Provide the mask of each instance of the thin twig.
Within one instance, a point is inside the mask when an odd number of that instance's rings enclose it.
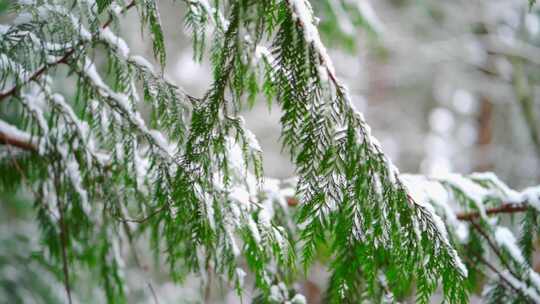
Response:
[[[136,250],[135,243],[134,245],[131,229],[127,223],[128,222],[123,222],[123,227],[125,231],[128,238],[128,241],[132,250],[132,253],[136,264],[142,271],[147,272],[147,271],[146,267],[143,267]],[[149,278],[146,282],[155,303],[155,304],[159,304],[160,303],[154,288]]]
[[[169,204],[166,204],[162,206],[152,211],[152,212],[145,216],[140,218],[126,218],[122,216],[123,217],[119,219],[120,221],[125,223],[129,222],[136,223],[143,223],[147,221],[154,216],[164,210],[169,207]]]
[[[64,217],[64,211],[65,206],[63,203],[62,199],[57,197],[57,205],[59,212],[60,237],[63,268],[64,284],[69,304],[73,303],[72,299],[70,283],[69,270],[68,260],[67,256],[68,236],[69,236],[67,228],[65,224]],[[59,189],[60,182],[56,173],[54,179],[56,189]]]
[[[476,257],[480,262],[486,266],[493,272],[498,275],[500,279],[517,293],[522,294],[524,297],[522,290],[521,290],[513,285],[498,269],[486,260],[481,256],[480,255],[476,255]],[[468,259],[466,256],[464,258]]]
[[[60,204],[61,200],[58,200],[60,219],[59,218],[60,224],[60,237],[62,245],[61,244],[62,254],[63,269],[64,277],[64,282],[67,295],[69,304],[73,303],[72,300],[70,282],[69,274],[69,270],[67,258],[67,228],[64,221],[63,210],[63,204]]]
[[[211,292],[212,276],[212,269],[209,262],[207,262],[207,275],[208,281],[207,279],[204,295],[204,303],[206,304],[210,303]]]
[[[505,268],[507,268],[510,273],[515,277],[520,277],[514,272],[513,272],[510,266],[502,254],[500,250],[495,244],[490,237],[482,228],[479,224],[474,221],[470,222],[473,228],[478,231],[481,235],[487,242],[489,246],[492,250],[497,256]]]
[[[136,3],[135,0],[132,0],[127,6],[122,9],[121,13],[124,13],[130,9],[135,6]],[[112,14],[107,21],[103,24],[102,29],[104,29],[106,28],[112,23],[113,19]]]
[[[11,158],[11,160],[16,170],[20,175],[24,183],[28,185],[30,191],[34,196],[36,198],[40,197],[37,192],[35,192],[30,183],[26,175],[20,166],[10,146],[8,144],[7,147],[7,151]],[[1,133],[0,136],[2,135]]]
[[[56,215],[51,211],[48,205],[43,203],[43,199],[42,195],[34,190],[31,183],[21,167],[14,154],[10,146],[8,144],[7,149],[9,155],[10,155],[11,159],[16,171],[19,173],[23,181],[23,183],[27,185],[29,190],[32,194],[36,200],[37,202],[41,202],[41,206],[51,217],[52,218],[56,219]]]

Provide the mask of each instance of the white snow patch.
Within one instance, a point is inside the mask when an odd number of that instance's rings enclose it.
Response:
[[[110,97],[116,104],[124,114],[128,116],[130,122],[136,126],[141,132],[151,138],[153,143],[157,146],[169,157],[173,157],[175,148],[173,144],[169,143],[165,136],[159,130],[150,130],[142,118],[140,113],[131,109],[132,107],[130,104],[128,96],[124,94],[115,92],[109,87],[105,83],[99,75],[93,62],[86,57],[84,64],[83,71],[99,90],[102,95],[106,97]]]
[[[376,33],[381,34],[384,32],[384,28],[383,24],[377,15],[371,4],[368,0],[356,0],[357,2],[357,6],[360,13],[361,14]],[[349,0],[352,1],[356,1],[354,0]]]
[[[531,187],[524,189],[521,193],[523,199],[527,201],[527,203],[539,211],[540,211],[540,186],[535,186],[537,187]]]
[[[487,218],[483,201],[489,196],[493,193],[487,189],[468,179],[458,174],[446,174],[436,178],[440,180],[449,184],[460,191],[474,202],[483,218]]]
[[[271,64],[273,61],[274,63],[274,58],[271,53],[266,47],[259,45],[257,45],[255,49],[255,59],[258,61],[264,58],[267,62]]]
[[[121,38],[115,34],[109,29],[111,28],[106,28],[101,31],[100,36],[105,41],[116,49],[121,58],[126,59],[128,58],[130,50],[127,44],[124,39]]]
[[[231,249],[233,253],[234,256],[237,257],[240,255],[240,250],[237,244],[233,234],[230,230],[230,228],[227,228],[227,233],[230,241]]]
[[[261,241],[261,236],[258,228],[254,220],[250,217],[248,217],[247,223],[248,227],[251,232],[253,239],[254,237],[255,242],[260,243]]]
[[[241,187],[234,187],[228,195],[229,199],[245,205],[249,205],[250,201],[250,195],[248,191],[245,188]]]
[[[9,31],[11,27],[8,25],[0,24],[0,35],[4,35],[5,34]]]
[[[480,173],[474,173],[470,175],[471,179],[476,180],[482,181],[486,181],[492,184],[497,188],[498,188],[501,193],[500,199],[508,202],[517,203],[523,201],[523,194],[520,193],[510,188],[503,182],[492,172],[484,172]]]
[[[256,137],[250,130],[246,128],[245,120],[242,116],[238,116],[238,118],[240,122],[240,126],[244,132],[245,138],[250,149],[255,151],[262,152],[262,149]]]
[[[435,212],[432,205],[429,202],[430,197],[429,196],[424,188],[421,183],[418,182],[413,179],[407,180],[407,176],[401,179],[405,182],[405,186],[408,190],[408,192],[419,207],[423,207],[430,215],[429,219],[431,220],[437,229],[442,241],[451,255],[453,261],[455,265],[464,277],[466,277],[468,273],[467,269],[451,245],[448,239],[448,234],[444,223],[442,220]]]
[[[31,139],[31,134],[28,133],[19,129],[12,125],[0,120],[0,134],[3,134],[8,137],[15,140],[22,142],[34,144]]]
[[[71,181],[72,186],[79,196],[81,201],[81,205],[85,214],[90,215],[91,211],[91,208],[89,204],[87,191],[83,188],[83,178],[82,178],[78,162],[71,156],[68,155],[67,147],[63,146],[61,147],[57,147],[65,163],[66,170]]]
[[[333,64],[327,52],[326,48],[322,42],[317,28],[314,23],[315,23],[315,19],[313,17],[313,11],[310,3],[304,0],[291,0],[289,3],[294,12],[294,17],[302,24],[303,28],[304,39],[308,43],[312,43],[316,51],[322,59],[322,63],[326,68],[329,74],[334,78],[336,78],[335,71]]]
[[[16,73],[16,76],[20,82],[27,82],[31,75],[23,66],[16,62],[10,59],[6,54],[0,53],[0,70],[2,71],[6,71],[10,70]],[[12,88],[8,88],[0,92],[4,93],[10,90]]]
[[[130,57],[130,60],[136,64],[147,69],[153,74],[155,73],[154,68],[154,67],[147,59],[143,57],[138,55],[135,55]]]
[[[514,260],[521,264],[525,264],[525,260],[517,244],[517,242],[512,232],[508,228],[499,226],[495,231],[495,240],[499,245],[507,250]]]
[[[246,273],[242,268],[236,268],[236,272],[235,270],[238,280],[239,287],[244,285],[244,281],[247,274]]]
[[[301,294],[296,294],[290,301],[291,304],[303,304],[307,303],[307,301],[305,297]]]
[[[515,278],[512,274],[507,271],[504,271],[499,274],[503,277],[503,278],[511,284],[515,288],[520,290],[534,301],[534,303],[540,303],[540,296],[532,287],[528,287],[526,284],[519,280]]]

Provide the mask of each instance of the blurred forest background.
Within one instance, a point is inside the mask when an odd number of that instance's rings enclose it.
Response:
[[[525,0],[451,0],[349,0],[358,4],[363,13],[363,22],[356,28],[337,5],[330,10],[321,8],[317,0],[312,0],[313,5],[321,20],[320,27],[339,76],[349,88],[357,108],[363,112],[386,152],[403,172],[434,174],[449,172],[468,173],[478,171],[492,171],[514,188],[518,189],[540,183],[540,7],[534,5],[529,11]],[[38,248],[37,229],[33,223],[32,203],[27,193],[8,194],[0,190],[0,303],[11,296],[25,303],[55,303],[64,298],[61,281],[48,271],[46,263],[34,251]],[[198,64],[193,61],[191,42],[183,24],[183,3],[162,1],[159,8],[166,36],[168,61],[165,75],[195,96],[203,96],[212,81],[208,63]],[[125,275],[130,285],[130,303],[144,303],[154,301],[147,283],[151,281],[160,303],[193,303],[201,301],[200,278],[190,278],[182,286],[170,282],[165,272],[155,266],[149,250],[143,246],[139,250],[143,268],[127,267]],[[243,114],[250,129],[255,133],[263,149],[265,176],[284,179],[294,176],[294,168],[286,154],[281,152],[279,121],[280,110],[261,101]],[[152,45],[147,36],[141,35],[136,13],[133,9],[119,26],[133,53],[152,58]],[[322,267],[315,267],[300,286],[310,303],[318,303],[327,275]],[[217,303],[235,303],[240,301],[234,291],[215,280],[215,287],[208,291],[210,299]],[[80,301],[99,303],[93,285],[83,283],[96,278],[79,278],[76,289],[81,290]],[[9,12],[10,1],[0,1],[0,23],[9,23],[15,16]],[[68,95],[75,83],[58,83],[58,89]],[[537,257],[536,271],[540,270],[540,257]],[[0,105],[0,113],[6,113],[4,105]],[[252,298],[248,291],[244,298]]]

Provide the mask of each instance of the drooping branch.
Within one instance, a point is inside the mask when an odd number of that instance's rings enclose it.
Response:
[[[525,202],[520,203],[504,203],[497,207],[490,208],[485,210],[486,215],[510,214],[522,212],[526,211],[531,207]],[[21,149],[32,152],[36,152],[38,150],[33,143],[21,140],[17,138],[11,137],[7,134],[0,133],[0,144],[12,146]],[[472,212],[463,212],[456,214],[457,219],[461,221],[473,221],[481,216],[480,212],[476,211]],[[293,207],[297,206],[300,203],[298,199],[294,197],[288,197],[287,202],[288,206]],[[146,221],[150,217],[155,214],[151,214],[143,219],[128,220],[134,222],[142,222]]]
[[[515,203],[510,203],[504,202],[500,206],[486,209],[485,212],[487,215],[510,214],[523,212],[528,210],[530,206],[527,202]],[[13,138],[6,134],[0,133],[0,144],[8,145],[31,152],[36,152],[37,150],[33,143],[23,141],[17,138]],[[473,221],[481,216],[480,212],[476,211],[472,212],[462,212],[456,214],[456,218],[461,221]],[[301,203],[296,197],[288,197],[287,202],[288,206],[293,207],[297,206]],[[155,214],[153,213],[142,219],[127,220],[131,222],[143,222]]]
[[[4,100],[13,95],[24,85],[32,81],[36,80],[44,73],[50,68],[66,62],[75,52],[77,48],[83,44],[81,41],[79,44],[67,52],[59,59],[49,64],[44,65],[33,73],[25,82],[14,85],[12,88],[0,94],[0,102],[4,101]],[[122,13],[126,11],[135,6],[135,0],[132,0],[122,11]],[[102,29],[109,27],[113,20],[113,18],[111,15],[108,20],[103,24]]]

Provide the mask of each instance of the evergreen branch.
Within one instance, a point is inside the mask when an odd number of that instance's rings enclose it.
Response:
[[[14,85],[12,88],[2,93],[0,93],[0,102],[9,97],[15,94],[18,90],[20,88],[24,85],[30,82],[38,79],[47,69],[51,67],[59,64],[66,61],[75,51],[74,49],[73,49],[69,51],[62,57],[57,61],[56,62],[49,65],[45,65],[36,71],[30,76],[26,82],[26,83]]]
[[[141,224],[146,222],[148,221],[155,216],[169,208],[170,208],[170,204],[166,204],[157,209],[154,210],[148,214],[143,217],[139,218],[127,218],[123,217],[119,220],[126,223],[132,222],[130,223],[137,223]]]
[[[532,207],[526,201],[519,203],[514,203],[504,202],[499,206],[486,209],[485,212],[488,215],[509,214],[523,212],[528,210]],[[37,148],[32,143],[24,141],[14,137],[11,137],[7,134],[0,133],[0,143],[8,145],[32,152],[36,152]],[[481,213],[477,211],[471,212],[462,212],[456,214],[457,219],[461,221],[473,221],[481,216]],[[143,218],[133,219],[124,219],[124,221],[130,222],[143,223],[162,210],[156,210]],[[295,197],[287,197],[287,204],[291,207],[295,207],[300,204],[300,200]],[[190,98],[194,99],[196,98],[192,97]]]
[[[502,282],[513,290],[520,297],[517,302],[522,302],[526,300],[529,303],[538,303],[540,299],[539,298],[535,290],[529,287],[521,282],[515,274],[498,270],[495,266],[483,257],[481,255],[475,254],[476,259],[491,270],[491,271],[497,275]]]
[[[281,43],[281,52],[278,56],[278,74],[284,93],[280,96],[286,112],[282,120],[291,124],[285,127],[285,144],[290,147],[299,167],[300,181],[299,191],[303,200],[299,219],[304,225],[301,236],[304,246],[304,264],[310,263],[313,258],[318,238],[324,234],[326,229],[333,229],[336,236],[332,247],[336,255],[330,284],[333,288],[332,301],[341,301],[345,299],[358,299],[360,279],[351,269],[351,265],[377,270],[376,262],[370,257],[377,254],[372,252],[378,244],[384,244],[380,249],[399,265],[399,260],[407,259],[406,254],[393,248],[408,246],[415,252],[409,255],[429,253],[429,261],[420,270],[418,264],[388,266],[400,268],[408,267],[401,275],[406,276],[408,272],[418,272],[420,302],[427,302],[435,284],[432,278],[441,275],[447,301],[465,302],[465,292],[462,283],[467,271],[448,239],[444,224],[426,202],[421,202],[410,196],[395,167],[383,152],[379,143],[373,136],[362,114],[355,109],[346,88],[337,78],[330,58],[315,26],[309,2],[302,0],[285,0],[287,17],[283,22],[282,31],[277,36]],[[364,278],[372,290],[377,271],[365,272]],[[331,102],[323,102],[332,91],[324,88],[326,74],[335,96]],[[399,228],[392,216],[408,219],[404,226]],[[295,38],[299,40],[302,48],[289,45]],[[440,264],[451,273],[447,276],[442,276]],[[298,114],[287,109],[293,106],[299,106]],[[292,54],[298,54],[296,61],[287,62]],[[299,143],[303,143],[297,156],[294,151]],[[293,32],[288,28],[291,22],[297,27]],[[369,207],[374,202],[380,202],[382,206]],[[364,233],[376,229],[374,234]],[[424,237],[430,241],[423,242]],[[367,257],[360,259],[358,255]]]
[[[44,65],[27,78],[25,82],[14,85],[12,88],[4,92],[0,93],[0,102],[9,97],[13,95],[23,86],[32,81],[36,80],[44,73],[51,68],[60,64],[65,63],[69,60],[72,55],[76,52],[77,48],[84,44],[80,42],[78,46],[73,48],[67,52],[59,59],[51,63]],[[105,22],[101,28],[103,30],[110,26],[113,20],[111,15],[108,20]],[[136,2],[137,1],[133,0],[121,11],[124,12],[135,6]]]
[[[216,26],[212,42],[213,83],[203,99],[192,98],[153,70],[154,66],[140,56],[132,56],[124,40],[108,29],[119,12],[137,6],[141,23],[149,26],[155,55],[163,71],[165,60],[165,42],[156,0],[132,1],[124,9],[108,0],[98,5],[98,12],[112,5],[108,20],[102,26],[92,1],[73,4],[77,18],[66,5],[42,6],[35,2],[20,2],[21,15],[30,12],[32,21],[8,28],[6,44],[0,44],[3,68],[2,82],[16,85],[0,95],[0,99],[19,98],[24,128],[32,131],[32,136],[0,121],[0,144],[38,153],[37,164],[23,169],[33,174],[28,186],[40,186],[35,199],[42,238],[57,266],[64,271],[64,287],[71,303],[71,273],[75,274],[79,262],[98,267],[108,302],[125,302],[121,256],[117,249],[123,241],[122,226],[133,250],[135,236],[127,224],[134,221],[141,232],[149,231],[153,251],[165,255],[173,280],[182,280],[189,272],[232,281],[240,294],[245,274],[238,261],[245,260],[263,300],[301,302],[303,298],[286,289],[294,282],[296,248],[292,240],[299,231],[304,267],[317,258],[321,246],[328,248],[330,278],[328,293],[330,302],[359,302],[374,299],[400,300],[416,289],[416,301],[427,303],[441,282],[446,302],[457,303],[468,301],[464,279],[474,277],[476,268],[466,269],[454,248],[473,247],[471,256],[484,257],[483,244],[487,242],[509,272],[490,268],[516,292],[515,297],[536,299],[535,273],[528,268],[511,232],[494,226],[486,216],[526,212],[521,243],[525,257],[532,251],[540,188],[515,192],[491,176],[472,175],[428,180],[438,193],[416,190],[388,159],[361,113],[356,111],[345,86],[339,80],[317,30],[318,22],[307,0],[264,1],[244,0],[209,4],[207,0],[187,0],[186,25],[192,28],[195,58],[202,56],[209,22]],[[250,106],[261,91],[282,106],[282,139],[296,165],[298,180],[294,197],[279,184],[262,179],[261,148],[238,114],[247,98]],[[61,95],[50,93],[55,73],[48,68],[63,64],[77,81],[76,106],[65,102]],[[101,76],[90,58],[93,51],[108,58],[107,78]],[[150,104],[150,119],[145,120],[137,109],[141,100]],[[452,197],[466,212],[456,213],[443,196]],[[49,12],[61,15],[60,22],[44,27]],[[286,207],[300,204],[295,224]],[[264,57],[262,80],[253,61]],[[201,297],[207,300],[211,286],[209,279]],[[475,229],[468,244],[466,235],[471,225]],[[40,51],[36,57],[29,59],[22,54]],[[151,284],[147,281],[155,302],[159,301]],[[66,23],[71,24],[66,31],[56,29]],[[334,18],[340,14],[340,7],[333,7]],[[136,263],[140,267],[136,251],[132,252]],[[81,27],[88,24],[93,34]],[[21,176],[26,173],[15,163]],[[31,34],[19,39],[23,31]],[[263,46],[270,43],[271,53]]]
[[[520,203],[502,203],[500,206],[486,209],[485,212],[488,215],[509,214],[523,212],[528,210],[532,207],[526,202]],[[17,138],[13,138],[6,134],[0,133],[0,142],[12,146],[35,153],[37,149],[32,143],[23,141]],[[463,221],[473,221],[481,216],[481,213],[477,211],[471,212],[462,212],[456,214],[457,219]],[[164,209],[164,205],[163,207],[150,213],[142,218],[132,219],[123,219],[123,221],[141,223],[148,221],[152,217]],[[294,197],[287,197],[287,204],[292,207],[297,207],[301,201]]]

